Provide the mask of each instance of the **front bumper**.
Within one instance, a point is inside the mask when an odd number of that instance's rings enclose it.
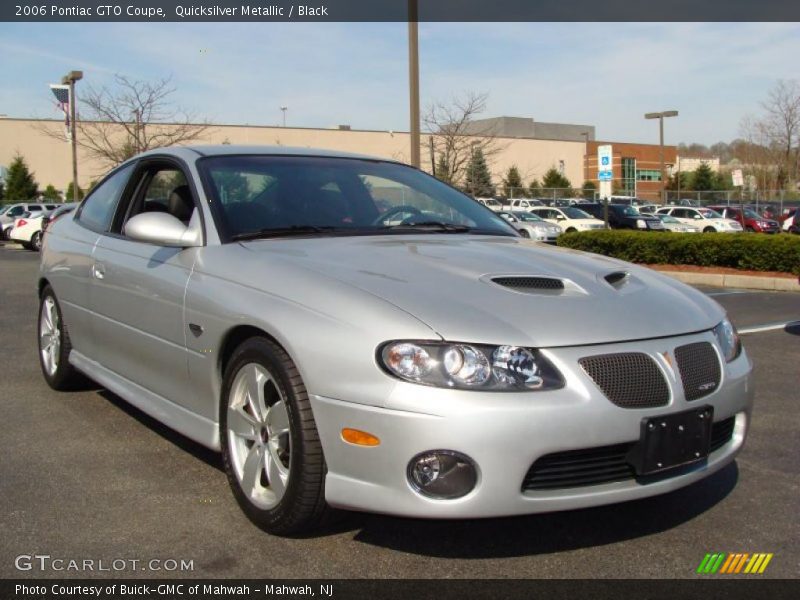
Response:
[[[503,393],[446,390],[398,382],[383,407],[367,406],[311,394],[311,402],[327,461],[326,500],[334,507],[422,518],[465,518],[492,517],[558,511],[620,502],[662,494],[703,479],[733,461],[745,441],[753,398],[750,362],[745,352],[732,363],[722,365],[722,380],[714,393],[689,403],[684,396],[680,376],[662,355],[665,351],[674,356],[674,347],[698,341],[714,342],[711,332],[704,333],[665,339],[587,347],[549,349],[543,351],[561,371],[567,381],[565,388],[551,392]],[[545,454],[638,441],[641,419],[684,411],[707,404],[714,407],[714,422],[736,417],[732,439],[710,454],[707,459],[646,484],[634,479],[563,489],[523,491],[522,483],[532,463]],[[583,356],[630,351],[645,352],[655,360],[671,388],[668,406],[643,409],[620,408],[607,399],[576,362]],[[478,467],[478,485],[467,495],[452,501],[426,498],[413,490],[406,477],[408,463],[418,453],[438,449],[455,451],[470,457]],[[341,429],[346,427],[368,431],[381,439],[379,447],[356,446],[341,440]]]

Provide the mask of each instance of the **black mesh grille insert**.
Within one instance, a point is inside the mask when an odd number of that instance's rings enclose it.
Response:
[[[499,285],[520,291],[539,290],[564,290],[564,284],[562,280],[554,278],[542,277],[498,277],[491,280]]]
[[[720,383],[721,371],[718,357],[711,344],[707,342],[698,342],[675,348],[675,355],[684,388],[686,400],[691,401],[701,398],[715,391]]]
[[[664,406],[669,402],[669,389],[661,372],[653,360],[648,355],[641,353],[618,353],[586,357],[579,360],[580,365],[611,402],[623,408],[642,408]]]
[[[637,476],[633,468],[625,458],[636,442],[631,442],[607,446],[554,453],[540,457],[529,469],[523,481],[522,491],[549,490],[589,486],[633,479]],[[718,450],[731,440],[736,417],[732,417],[713,424],[711,437],[710,452]],[[672,471],[667,471],[659,477],[680,475],[682,471],[680,467]],[[639,483],[646,483],[649,479],[641,479]]]

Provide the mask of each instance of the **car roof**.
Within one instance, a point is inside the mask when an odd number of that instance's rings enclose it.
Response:
[[[186,157],[187,151],[203,157],[210,156],[250,155],[273,156],[305,156],[339,158],[348,158],[366,160],[373,160],[403,164],[398,161],[392,159],[318,148],[298,147],[271,145],[244,145],[221,144],[217,145],[200,145],[165,147],[156,149],[140,154],[135,158],[154,155],[174,155]]]

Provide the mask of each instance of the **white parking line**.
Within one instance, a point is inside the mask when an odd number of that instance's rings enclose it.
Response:
[[[744,335],[754,333],[778,330],[782,330],[788,327],[795,326],[800,326],[800,321],[789,321],[787,322],[759,325],[741,329],[739,331],[739,335]]]
[[[714,296],[737,295],[743,294],[760,293],[764,293],[766,290],[731,290],[731,291],[704,293],[708,296],[714,297]]]

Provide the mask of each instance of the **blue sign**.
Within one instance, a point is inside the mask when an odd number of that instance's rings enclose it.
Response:
[[[599,171],[598,176],[599,181],[612,181],[613,177],[613,172],[609,170],[605,170],[607,171]]]
[[[602,156],[601,159],[601,163],[604,167],[605,166],[609,165],[610,161],[608,156]]]

